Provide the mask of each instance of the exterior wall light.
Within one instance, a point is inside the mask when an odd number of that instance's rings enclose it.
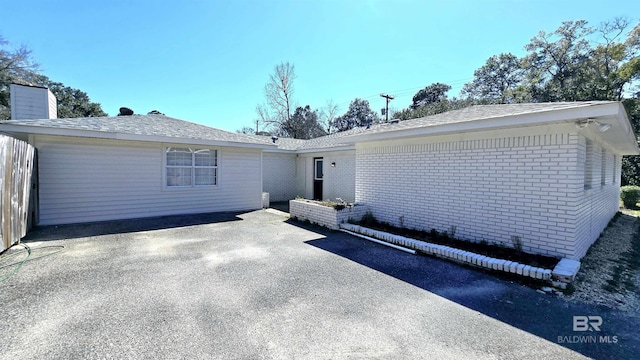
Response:
[[[604,132],[610,129],[611,127],[611,125],[610,124],[602,123],[596,121],[595,123],[598,125],[598,129],[600,132]]]

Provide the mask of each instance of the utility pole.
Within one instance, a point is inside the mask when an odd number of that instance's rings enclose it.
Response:
[[[386,105],[385,112],[386,118],[385,122],[387,122],[388,124],[389,106],[389,101],[394,99],[394,96],[393,96],[386,94],[380,94],[380,96],[386,99]]]

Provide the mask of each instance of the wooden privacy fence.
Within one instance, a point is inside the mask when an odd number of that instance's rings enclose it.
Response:
[[[32,172],[35,148],[24,141],[0,134],[0,236],[1,240],[0,247],[0,253],[10,247],[26,235]]]

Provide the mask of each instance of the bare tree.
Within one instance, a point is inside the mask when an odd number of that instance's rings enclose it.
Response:
[[[256,133],[256,132],[253,128],[246,126],[245,126],[240,129],[236,130],[236,133],[250,135],[255,135]]]
[[[337,130],[331,125],[338,116],[339,109],[336,103],[332,100],[327,100],[325,105],[320,111],[319,118],[319,122],[321,126],[325,129],[328,134],[332,133],[332,130]]]
[[[256,107],[256,111],[262,123],[271,128],[280,128],[283,124],[291,119],[292,113],[291,109],[294,107],[292,98],[294,91],[293,82],[296,77],[295,72],[294,65],[287,62],[283,62],[274,67],[273,73],[269,76],[269,80],[265,86],[264,91],[266,100],[266,104],[260,104]]]

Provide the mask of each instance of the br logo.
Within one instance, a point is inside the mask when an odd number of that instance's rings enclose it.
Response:
[[[602,318],[599,316],[573,316],[573,331],[601,331],[600,328],[603,322]]]

